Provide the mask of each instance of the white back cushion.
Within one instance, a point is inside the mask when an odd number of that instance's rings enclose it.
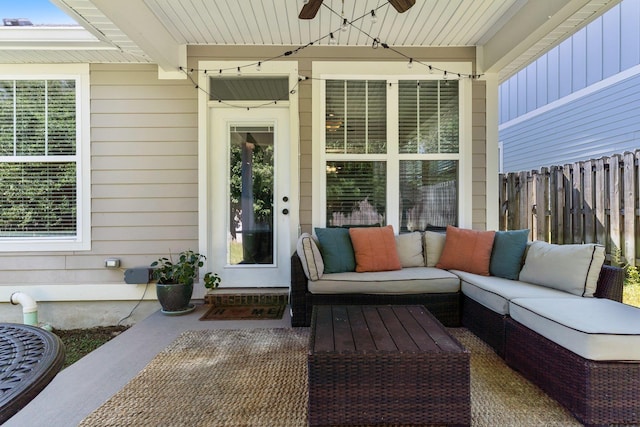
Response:
[[[591,244],[572,244],[562,245],[552,244],[541,241],[531,242],[526,255],[525,262],[518,280],[561,290],[583,297],[593,297],[601,269],[605,259],[605,251],[603,245]]]

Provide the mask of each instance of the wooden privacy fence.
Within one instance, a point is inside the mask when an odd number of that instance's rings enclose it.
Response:
[[[622,261],[635,266],[638,262],[640,245],[639,202],[640,175],[639,170],[640,150],[632,152],[559,166],[545,167],[535,171],[500,174],[499,202],[500,206],[500,230],[531,229],[531,239],[557,243],[598,243],[605,246],[609,258],[619,253]]]

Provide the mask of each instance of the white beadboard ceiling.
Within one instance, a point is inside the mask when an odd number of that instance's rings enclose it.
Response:
[[[297,19],[303,3],[299,0],[216,0],[146,0],[145,2],[159,18],[178,43],[202,45],[301,45],[320,39],[333,32],[339,45],[356,46],[371,46],[373,36],[393,46],[474,46],[493,28],[500,26],[500,20],[510,8],[522,3],[517,0],[418,0],[414,6],[400,15],[386,0],[325,0],[315,18],[311,20]],[[346,32],[340,30],[344,18],[353,23]],[[371,10],[376,12],[377,22],[372,24],[370,17]],[[326,37],[320,44],[329,45]]]
[[[175,69],[185,45],[302,46],[312,42],[321,45],[329,45],[329,33],[333,33],[340,46],[371,46],[374,37],[394,48],[479,46],[479,67],[483,61],[503,80],[613,6],[621,0],[417,0],[415,6],[400,15],[386,0],[326,0],[313,20],[299,20],[298,14],[303,5],[302,0],[50,0],[72,16],[96,38],[94,42],[85,44],[52,42],[26,43],[4,40],[0,31],[0,63],[147,62],[156,63],[164,70]],[[339,30],[344,18],[351,22],[346,31]],[[375,10],[377,22],[371,23],[370,11]]]

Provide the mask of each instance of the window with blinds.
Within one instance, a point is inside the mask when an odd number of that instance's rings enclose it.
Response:
[[[326,194],[326,226],[368,225],[396,223],[396,219],[388,220],[397,214],[397,231],[404,232],[458,224],[459,162],[459,83],[455,80],[325,80],[325,138]],[[397,129],[397,134],[388,136],[387,129]],[[393,86],[398,90],[386,90]]]
[[[400,195],[400,230],[412,231],[458,224],[458,160],[421,160],[433,157],[429,155],[457,155],[459,151],[459,89],[458,81],[442,80],[405,80],[398,83],[398,141],[400,154],[420,154],[416,160],[401,160],[399,181]]]
[[[75,237],[78,233],[77,191],[78,161],[76,154],[76,131],[77,127],[76,80],[0,80],[0,189],[2,196],[0,200],[0,239],[21,238],[56,238]]]
[[[432,80],[428,81],[399,81],[399,147],[400,153],[457,153],[459,138],[458,126],[459,126],[458,82],[446,80]]]
[[[380,161],[339,161],[326,163],[327,182],[327,193],[326,197],[327,209],[327,226],[340,226],[385,224],[386,208],[386,162]]]
[[[400,230],[405,231],[421,231],[433,227],[445,227],[449,225],[456,225],[458,221],[458,162],[451,160],[401,160],[400,165],[399,181],[400,189]]]
[[[387,125],[386,120],[386,98],[385,81],[335,80],[328,80],[326,84],[326,98],[325,127],[326,145],[326,153],[355,154],[378,154],[386,152]]]

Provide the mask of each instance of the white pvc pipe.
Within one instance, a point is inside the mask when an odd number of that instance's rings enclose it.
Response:
[[[11,295],[10,300],[11,304],[15,305],[19,304],[22,305],[23,311],[23,320],[24,324],[33,326],[37,326],[38,322],[37,305],[36,301],[33,298],[26,294],[21,292],[16,292]]]

